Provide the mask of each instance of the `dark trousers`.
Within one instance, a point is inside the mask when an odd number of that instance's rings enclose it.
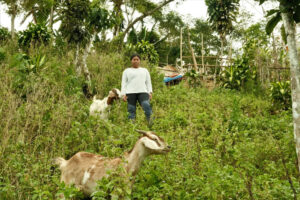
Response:
[[[127,103],[127,105],[129,116],[128,118],[131,119],[135,119],[136,117],[136,105],[137,101],[138,101],[144,111],[146,117],[149,122],[152,113],[152,109],[150,105],[149,94],[147,93],[133,93],[131,94],[126,94],[127,98],[128,105]]]

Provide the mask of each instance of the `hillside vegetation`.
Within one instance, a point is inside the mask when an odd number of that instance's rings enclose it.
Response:
[[[131,192],[120,178],[103,180],[99,184],[100,190],[93,199],[243,199],[293,199],[300,189],[294,145],[292,117],[290,110],[273,114],[271,101],[263,94],[257,95],[217,88],[210,90],[202,87],[190,88],[184,83],[168,88],[162,82],[163,77],[153,68],[149,67],[153,81],[154,95],[152,102],[155,120],[152,130],[165,139],[173,149],[167,156],[154,156],[146,159]],[[78,199],[82,194],[73,187],[66,187],[59,181],[60,172],[53,163],[53,159],[58,156],[69,158],[78,151],[87,151],[110,157],[120,156],[126,151],[130,150],[139,136],[135,129],[148,130],[142,109],[138,108],[138,118],[136,123],[132,124],[127,121],[126,104],[120,101],[112,107],[108,122],[89,116],[88,111],[91,100],[86,98],[83,94],[81,85],[83,80],[77,77],[72,63],[73,53],[61,55],[55,50],[41,50],[24,54],[16,52],[11,46],[7,46],[1,59],[0,88],[0,135],[1,139],[0,150],[0,199],[56,199],[61,192],[69,199]],[[87,61],[92,75],[93,89],[99,98],[105,96],[112,87],[120,88],[121,72],[129,65],[127,57],[118,53],[104,54],[94,51]],[[143,66],[150,66],[144,61]]]

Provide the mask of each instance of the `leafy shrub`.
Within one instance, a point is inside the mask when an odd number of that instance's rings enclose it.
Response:
[[[270,96],[272,100],[273,105],[276,108],[287,110],[291,108],[291,102],[292,104],[291,95],[291,90],[290,81],[283,81],[281,82],[276,82],[271,84],[270,93],[271,91]]]
[[[220,78],[221,86],[225,88],[232,89],[240,90],[241,89],[245,86],[246,82],[251,80],[255,80],[257,76],[256,69],[250,66],[247,59],[243,58],[242,58],[235,60],[234,64],[222,72]]]
[[[104,177],[100,180],[98,181],[97,186],[97,190],[92,194],[93,200],[117,199],[132,199],[130,198],[131,192],[131,185],[129,181],[128,182],[129,176],[130,175],[126,174],[123,167],[121,166],[116,169],[116,171],[112,171],[108,172],[109,176],[108,177]]]
[[[0,27],[0,42],[3,42],[7,40],[11,37],[10,33],[7,28],[4,27]]]
[[[11,64],[15,69],[15,77],[13,83],[13,88],[20,96],[25,97],[28,92],[30,92],[30,81],[34,81],[29,79],[29,77],[34,78],[33,76],[38,73],[45,63],[45,55],[38,55],[32,58],[25,54],[16,54],[13,59]]]
[[[155,49],[153,44],[151,44],[147,41],[142,40],[140,43],[139,41],[135,47],[136,51],[140,54],[143,59],[147,59],[150,63],[154,64],[158,64],[158,61],[159,57],[157,51]]]
[[[64,182],[60,183],[58,183],[59,189],[56,195],[57,199],[61,199],[63,196],[66,199],[84,199],[84,195],[82,191],[81,191],[73,185],[69,186],[64,184]],[[37,198],[40,199],[42,198]]]
[[[2,48],[0,48],[0,62],[1,62],[5,59],[6,55],[5,50]]]
[[[185,74],[185,75],[187,78],[189,85],[193,87],[200,86],[201,84],[200,74],[198,73],[193,69],[192,70],[186,73]]]
[[[26,49],[27,47],[28,49],[31,45],[34,47],[38,46],[42,44],[46,45],[50,42],[51,36],[52,33],[48,30],[46,25],[44,24],[36,24],[30,23],[28,29],[21,32],[19,37],[18,42],[19,46],[20,46]]]

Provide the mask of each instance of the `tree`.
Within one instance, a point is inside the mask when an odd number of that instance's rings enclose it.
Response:
[[[25,15],[21,23],[22,23],[31,15],[35,24],[40,23],[48,23],[48,26],[51,30],[54,20],[54,11],[58,8],[60,0],[24,0],[22,4],[22,7],[25,12]]]
[[[209,17],[209,21],[212,25],[213,29],[218,32],[219,35],[221,40],[221,55],[223,55],[223,46],[226,41],[226,35],[230,33],[233,29],[233,23],[231,22],[235,21],[237,13],[238,13],[239,0],[205,0],[205,2],[208,8],[207,10]]]
[[[91,94],[91,80],[89,71],[86,62],[87,57],[96,34],[111,27],[111,17],[109,13],[106,9],[102,8],[101,0],[95,0],[91,2],[88,0],[66,0],[62,5],[61,25],[59,29],[63,36],[71,46],[76,48],[75,55],[75,61],[74,61],[77,74],[79,76],[83,74],[87,84],[85,87],[85,94],[90,97]]]
[[[123,13],[121,7],[125,2],[122,0],[110,0],[112,1],[114,5],[113,10],[113,14],[116,20],[114,26],[113,34],[114,36],[118,35],[120,31],[123,26],[124,18]]]
[[[180,33],[180,29],[183,28],[184,24],[184,23],[181,17],[178,13],[174,12],[169,12],[167,15],[160,20],[159,28],[161,33],[163,36],[163,38],[159,41],[158,42],[164,41],[166,39],[170,36],[175,36],[177,37]]]
[[[160,57],[160,61],[167,64],[171,63],[175,63],[177,58],[180,56],[180,50],[179,46],[180,46],[179,42],[180,30],[181,28],[185,27],[185,25],[181,17],[177,12],[171,11],[165,15],[159,16],[157,17],[158,30],[161,36],[159,40],[154,43],[156,50],[157,50]]]
[[[141,15],[135,19],[129,24],[128,25],[124,31],[123,33],[124,37],[131,29],[136,23],[144,19],[144,18],[153,14],[164,6],[168,4],[173,1],[175,0],[165,0],[162,2],[154,8],[150,10],[145,10],[145,12]]]
[[[195,53],[198,55],[202,55],[202,51],[201,42],[202,44],[201,33],[203,36],[203,42],[204,50],[206,54],[210,54],[213,51],[215,51],[220,48],[220,43],[217,37],[218,36],[213,35],[214,32],[212,28],[208,23],[209,22],[200,19],[196,19],[194,23],[194,28],[193,28],[190,30],[191,34],[191,39],[193,42],[193,48],[195,49]]]
[[[23,1],[19,0],[0,0],[0,2],[1,2],[5,3],[8,7],[8,11],[7,12],[11,17],[11,34],[13,40],[15,37],[15,19],[20,12],[21,10],[21,2]]]
[[[268,15],[276,13],[275,19],[273,18],[269,21],[269,28],[273,30],[273,29],[281,18],[283,22],[287,38],[288,52],[289,57],[290,61],[291,81],[292,101],[292,105],[294,128],[294,137],[296,144],[296,150],[298,161],[298,169],[300,172],[300,69],[297,50],[296,41],[296,35],[295,24],[300,22],[300,0],[278,0],[280,4],[278,9],[275,11],[270,11]],[[260,4],[262,4],[267,0],[260,0]],[[274,24],[272,26],[270,24]]]
[[[30,23],[28,29],[20,32],[18,42],[20,47],[21,47],[25,50],[26,50],[32,45],[33,47],[37,47],[43,44],[44,45],[50,44],[49,43],[51,38],[52,32],[48,30],[47,26],[44,24],[36,24]]]
[[[112,1],[114,6],[113,11],[114,18],[116,19],[113,32],[114,34],[118,39],[118,41],[123,41],[126,36],[132,29],[136,23],[141,22],[147,17],[150,16],[153,18],[157,18],[160,14],[160,12],[161,8],[173,1],[176,1],[174,0],[162,0],[164,1],[158,3],[154,3],[150,0],[142,0],[138,1],[134,0],[130,0],[126,1],[122,0],[109,0]],[[134,15],[132,14],[137,12],[142,14],[139,17],[132,19],[127,18],[127,23],[125,20],[124,13],[132,16]],[[130,15],[128,9],[132,10],[131,14]],[[125,11],[122,10],[122,7],[125,7]],[[126,26],[124,25],[127,24]]]

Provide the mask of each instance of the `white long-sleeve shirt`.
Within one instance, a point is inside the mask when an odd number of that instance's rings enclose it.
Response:
[[[129,94],[134,93],[152,93],[152,87],[150,75],[147,69],[145,68],[140,67],[136,68],[130,67],[132,68],[127,68],[123,73],[122,78],[121,95]]]

